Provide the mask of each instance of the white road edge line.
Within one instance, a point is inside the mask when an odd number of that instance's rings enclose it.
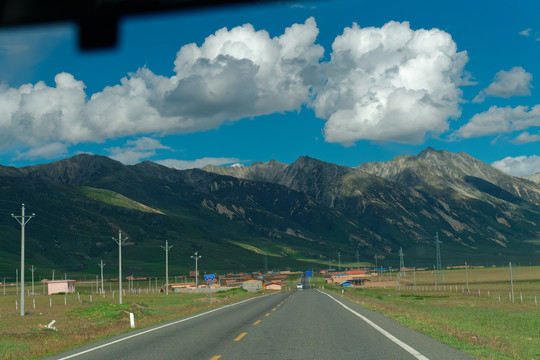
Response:
[[[167,327],[206,315],[223,309],[241,304],[250,301],[271,295],[273,294],[268,294],[240,301],[236,303],[225,305],[221,307],[198,314],[176,321],[169,323],[147,330],[104,344],[86,350],[81,352],[77,353],[64,357],[57,359],[60,360],[69,359],[78,356],[103,348],[129,339],[152,332]]]
[[[320,292],[325,295],[326,295],[346,309],[364,321],[389,339],[412,355],[417,359],[422,360],[429,360],[429,359],[413,348],[407,344],[397,338],[373,322],[364,316],[349,307],[333,297],[329,294],[320,290],[317,290]]]

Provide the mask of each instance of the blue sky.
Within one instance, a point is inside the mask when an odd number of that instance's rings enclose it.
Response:
[[[180,169],[214,164],[223,165],[275,159],[289,164],[302,155],[352,167],[368,161],[385,161],[402,154],[416,154],[429,146],[454,152],[463,151],[516,176],[540,172],[540,52],[540,3],[536,1],[491,2],[439,1],[322,1],[285,3],[125,18],[121,23],[119,45],[113,50],[82,52],[77,47],[77,28],[70,24],[0,30],[0,164],[20,167],[62,159],[83,152],[106,155],[130,165],[147,159]]]

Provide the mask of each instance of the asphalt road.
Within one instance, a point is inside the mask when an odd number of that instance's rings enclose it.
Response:
[[[434,340],[404,327],[381,315],[367,310],[356,304],[339,297],[309,288],[309,281],[304,279],[304,290],[277,293],[256,298],[159,325],[135,331],[91,344],[47,359],[131,359],[184,359],[188,360],[267,359],[277,360],[286,359],[348,359],[447,359],[456,360],[473,358]]]

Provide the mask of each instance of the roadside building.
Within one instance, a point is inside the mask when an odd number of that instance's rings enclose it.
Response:
[[[249,292],[258,292],[263,290],[263,283],[261,280],[257,280],[251,279],[253,280],[247,280],[242,283],[242,288],[248,291]]]
[[[267,283],[265,286],[267,290],[272,290],[281,291],[283,286],[284,285],[280,282],[269,282],[271,283]]]
[[[75,291],[75,280],[48,280],[47,283],[48,291],[48,295],[60,293],[74,293]]]

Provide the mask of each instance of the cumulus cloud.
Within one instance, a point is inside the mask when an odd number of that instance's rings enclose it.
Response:
[[[466,52],[457,52],[457,46],[448,33],[437,29],[427,30],[412,30],[407,22],[390,22],[380,28],[361,28],[356,24],[344,30],[343,34],[337,37],[332,46],[331,60],[322,67],[327,80],[324,86],[316,87],[317,95],[313,105],[318,117],[326,119],[325,136],[327,141],[349,144],[362,139],[381,141],[391,141],[416,144],[422,142],[427,133],[439,134],[448,129],[448,119],[459,116],[463,68],[468,59]]]
[[[106,149],[109,153],[111,158],[126,164],[134,164],[139,162],[143,159],[147,159],[157,154],[157,149],[170,149],[170,147],[164,145],[158,140],[147,137],[143,137],[136,140],[131,140],[127,141],[125,146],[121,147],[114,147]]]
[[[293,24],[280,36],[271,38],[265,30],[256,31],[250,24],[229,30],[225,28],[208,37],[202,45],[190,44],[183,46],[178,53],[175,62],[176,76],[166,77],[154,74],[150,69],[142,68],[120,80],[119,84],[107,87],[89,97],[86,93],[84,83],[67,73],[60,73],[55,78],[55,86],[49,86],[42,82],[11,88],[4,84],[0,86],[0,146],[9,147],[18,144],[38,146],[51,141],[60,141],[72,144],[140,134],[191,132],[217,128],[225,121],[299,109],[309,99],[310,89],[304,78],[311,69],[317,66],[324,51],[322,47],[314,43],[319,31],[314,18],[308,18],[304,24]]]
[[[237,158],[233,158],[219,157],[215,158],[209,157],[203,158],[189,161],[185,160],[169,159],[156,161],[156,163],[172,168],[180,170],[190,169],[197,168],[203,168],[204,166],[211,165],[221,166],[224,165],[231,165],[236,166],[243,162],[249,162],[249,160],[241,160]]]
[[[100,92],[87,94],[84,82],[67,73],[57,74],[53,87],[44,83],[26,84],[16,88],[0,85],[0,147],[29,146],[37,148],[52,142],[69,145],[84,142],[97,142],[120,137],[194,132],[217,128],[225,122],[279,112],[295,111],[306,105],[312,106],[319,118],[326,120],[324,133],[327,141],[349,145],[359,140],[392,141],[407,143],[420,143],[427,134],[437,135],[447,130],[449,119],[460,115],[461,87],[471,83],[470,76],[463,68],[468,60],[466,52],[460,52],[449,34],[438,29],[412,30],[407,22],[390,22],[380,28],[361,28],[355,24],[334,40],[330,61],[320,63],[325,50],[315,42],[319,32],[315,18],[308,18],[305,22],[291,25],[280,36],[272,37],[264,30],[256,30],[250,23],[230,29],[224,28],[207,37],[202,44],[188,44],[180,48],[174,61],[174,75],[170,77],[159,75],[144,67],[122,78],[118,84],[106,87]],[[157,149],[141,149],[140,144],[130,143],[124,147],[108,149],[114,158],[131,164],[149,156]]]
[[[529,156],[507,157],[501,160],[493,162],[492,165],[496,168],[511,175],[516,176],[530,175],[535,173],[540,172],[540,156],[533,155]]]
[[[319,31],[314,18],[308,18],[304,24],[295,24],[285,30],[283,35],[273,38],[264,30],[257,31],[249,24],[229,30],[225,28],[208,37],[200,47],[195,44],[184,45],[178,53],[175,62],[175,70],[178,74],[176,87],[164,99],[166,114],[180,114],[197,118],[203,128],[214,128],[225,119],[232,120],[277,112],[283,112],[297,109],[308,100],[310,89],[304,78],[304,72],[317,66],[324,52],[321,46],[314,44]]]
[[[513,96],[522,96],[531,95],[530,88],[532,88],[531,82],[533,78],[532,74],[526,72],[524,68],[520,67],[513,67],[508,71],[500,70],[496,75],[493,82],[485,89],[481,90],[479,94],[473,99],[473,103],[480,103],[484,101],[486,97],[498,97],[509,98]]]
[[[519,32],[519,36],[520,35],[527,37],[530,36],[532,29],[530,28],[526,28],[528,29],[525,29]]]
[[[519,131],[534,127],[540,126],[540,105],[537,105],[530,109],[526,106],[518,106],[514,108],[509,106],[502,108],[495,106],[490,107],[488,111],[474,115],[469,122],[460,128],[455,135],[462,138],[469,138],[502,133],[510,133],[515,131]]]
[[[540,135],[536,134],[530,134],[530,133],[526,131],[520,134],[513,140],[511,142],[515,144],[522,144],[540,141]]]
[[[48,159],[52,159],[64,156],[67,152],[67,145],[63,143],[53,142],[38,147],[32,148],[27,151],[21,152],[18,153],[14,160],[25,160]]]

